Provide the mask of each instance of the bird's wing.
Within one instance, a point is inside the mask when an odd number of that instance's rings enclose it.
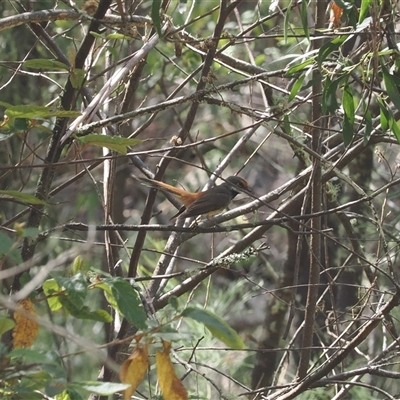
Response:
[[[208,195],[201,197],[188,206],[184,212],[180,216],[180,218],[186,218],[206,214],[208,215],[217,214],[228,206],[232,198],[231,193],[212,193],[212,201]]]

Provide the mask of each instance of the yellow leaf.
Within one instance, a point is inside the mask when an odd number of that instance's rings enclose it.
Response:
[[[128,359],[124,361],[121,367],[119,375],[121,382],[124,383],[131,384],[131,387],[124,391],[124,399],[129,400],[139,385],[143,380],[149,366],[148,357],[148,353],[147,346],[143,346],[137,345]]]
[[[182,383],[176,375],[171,362],[169,355],[171,344],[163,341],[163,345],[164,349],[161,353],[159,350],[156,354],[156,360],[157,374],[159,383],[164,400],[188,400],[188,395],[186,389]]]
[[[19,307],[14,313],[13,317],[15,321],[15,325],[13,331],[13,348],[30,347],[36,338],[38,333],[38,325],[35,319],[36,313],[32,301],[29,299],[24,299],[19,302]]]

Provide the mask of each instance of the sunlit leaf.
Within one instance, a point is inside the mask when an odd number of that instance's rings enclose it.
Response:
[[[358,23],[362,23],[369,12],[370,8],[371,5],[373,0],[361,0],[361,4],[359,14]]]
[[[78,143],[83,144],[89,144],[107,148],[115,151],[125,155],[128,151],[127,146],[134,146],[142,142],[140,139],[132,139],[114,136],[110,136],[95,134],[89,134],[84,136],[75,138]]]
[[[55,279],[48,279],[43,283],[42,287],[44,292],[47,297],[47,301],[51,311],[56,311],[62,308],[62,304],[59,299],[59,296],[62,295],[62,289]]]

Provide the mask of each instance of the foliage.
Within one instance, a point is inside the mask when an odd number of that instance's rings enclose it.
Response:
[[[168,1],[89,0],[74,2],[0,2],[2,36],[0,150],[1,207],[0,254],[0,335],[0,397],[7,399],[77,399],[113,396],[174,399],[251,397],[255,399],[346,398],[397,397],[398,388],[397,320],[400,289],[398,278],[398,148],[400,141],[400,77],[397,39],[398,7],[394,2],[365,0],[324,2],[296,1]],[[237,174],[246,179],[252,191],[243,191],[229,204],[230,211],[189,221],[167,219],[182,205],[168,191],[162,194],[139,183],[143,175],[196,193]]]

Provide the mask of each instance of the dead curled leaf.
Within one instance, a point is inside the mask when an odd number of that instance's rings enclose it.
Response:
[[[164,400],[188,400],[188,395],[186,389],[182,383],[176,375],[171,362],[169,354],[171,345],[171,343],[163,341],[163,351],[158,351],[156,354],[156,363],[157,373],[159,384]]]
[[[131,387],[124,391],[124,400],[129,400],[140,384],[144,378],[149,366],[148,357],[148,350],[147,345],[142,346],[138,344],[134,349],[128,359],[124,361],[121,367],[119,375],[121,382],[124,383],[131,384]]]

